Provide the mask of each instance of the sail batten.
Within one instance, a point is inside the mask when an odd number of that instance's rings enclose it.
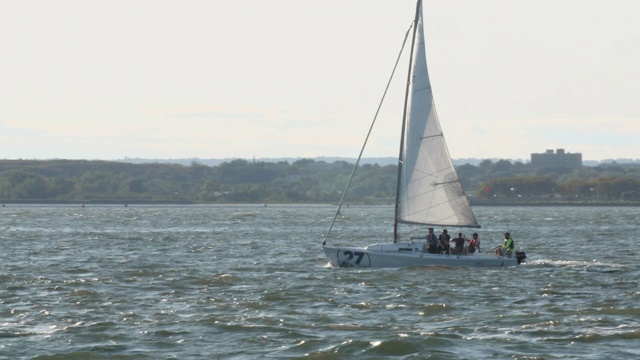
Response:
[[[419,2],[416,28],[417,32],[414,38],[411,74],[405,113],[405,130],[403,136],[401,155],[402,167],[399,173],[396,221],[402,223],[440,226],[479,227],[451,160],[437,114],[427,67],[422,14],[422,6]]]

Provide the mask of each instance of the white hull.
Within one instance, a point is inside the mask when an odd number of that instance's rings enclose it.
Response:
[[[392,267],[421,266],[431,266],[435,265],[446,266],[491,267],[500,267],[515,266],[519,264],[515,257],[504,257],[489,253],[477,253],[465,255],[431,254],[423,251],[423,243],[417,242],[403,243],[380,243],[362,247],[337,247],[325,246],[324,251],[332,266],[347,267],[377,268]]]

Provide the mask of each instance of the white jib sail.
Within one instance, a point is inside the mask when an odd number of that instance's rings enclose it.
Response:
[[[436,112],[427,67],[422,19],[422,7],[420,7],[414,49],[414,54],[411,83],[407,105],[407,120],[403,154],[403,161],[399,184],[400,188],[398,202],[398,221],[405,223],[468,227],[478,227],[477,221],[468,202],[450,157]]]

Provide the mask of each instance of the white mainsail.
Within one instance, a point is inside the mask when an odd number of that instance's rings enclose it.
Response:
[[[422,19],[422,5],[419,1],[413,57],[406,112],[406,121],[404,139],[404,147],[401,151],[398,198],[397,222],[440,226],[479,227],[465,194],[450,157],[436,111],[427,67]]]

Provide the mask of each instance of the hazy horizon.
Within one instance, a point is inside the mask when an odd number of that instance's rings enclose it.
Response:
[[[290,162],[306,159],[329,162],[340,161],[346,161],[351,163],[355,163],[357,157],[328,157],[324,156],[314,157],[304,157],[286,156],[284,157],[248,158],[238,157],[214,158],[187,157],[181,158],[146,158],[128,157],[116,159],[65,159],[61,158],[43,159],[0,159],[0,160],[19,161],[102,161],[124,162],[136,164],[151,163],[164,163],[179,164],[187,166],[195,162],[204,165],[213,166],[239,159],[248,161],[271,162],[285,161]],[[519,162],[526,163],[530,163],[530,159],[504,158],[457,158],[451,159],[455,166],[467,164],[477,165],[485,160],[497,161],[502,160],[506,160],[514,163]],[[586,166],[611,163],[628,164],[640,164],[640,159],[622,158],[610,159],[597,160],[583,159],[582,163]],[[360,160],[360,165],[377,163],[382,166],[397,163],[397,157],[365,157]]]
[[[0,158],[21,159],[226,158],[275,158],[294,153],[303,158],[357,156],[414,13],[415,0],[206,1],[195,0],[61,1],[9,0],[0,2],[0,43],[4,44],[0,64]],[[632,45],[640,38],[640,2],[627,0],[518,0],[424,0],[427,56],[437,109],[452,158],[529,158],[530,154],[558,148],[592,159],[640,159],[640,110],[636,104],[640,94],[640,48]],[[403,58],[364,157],[396,157],[407,66]]]

